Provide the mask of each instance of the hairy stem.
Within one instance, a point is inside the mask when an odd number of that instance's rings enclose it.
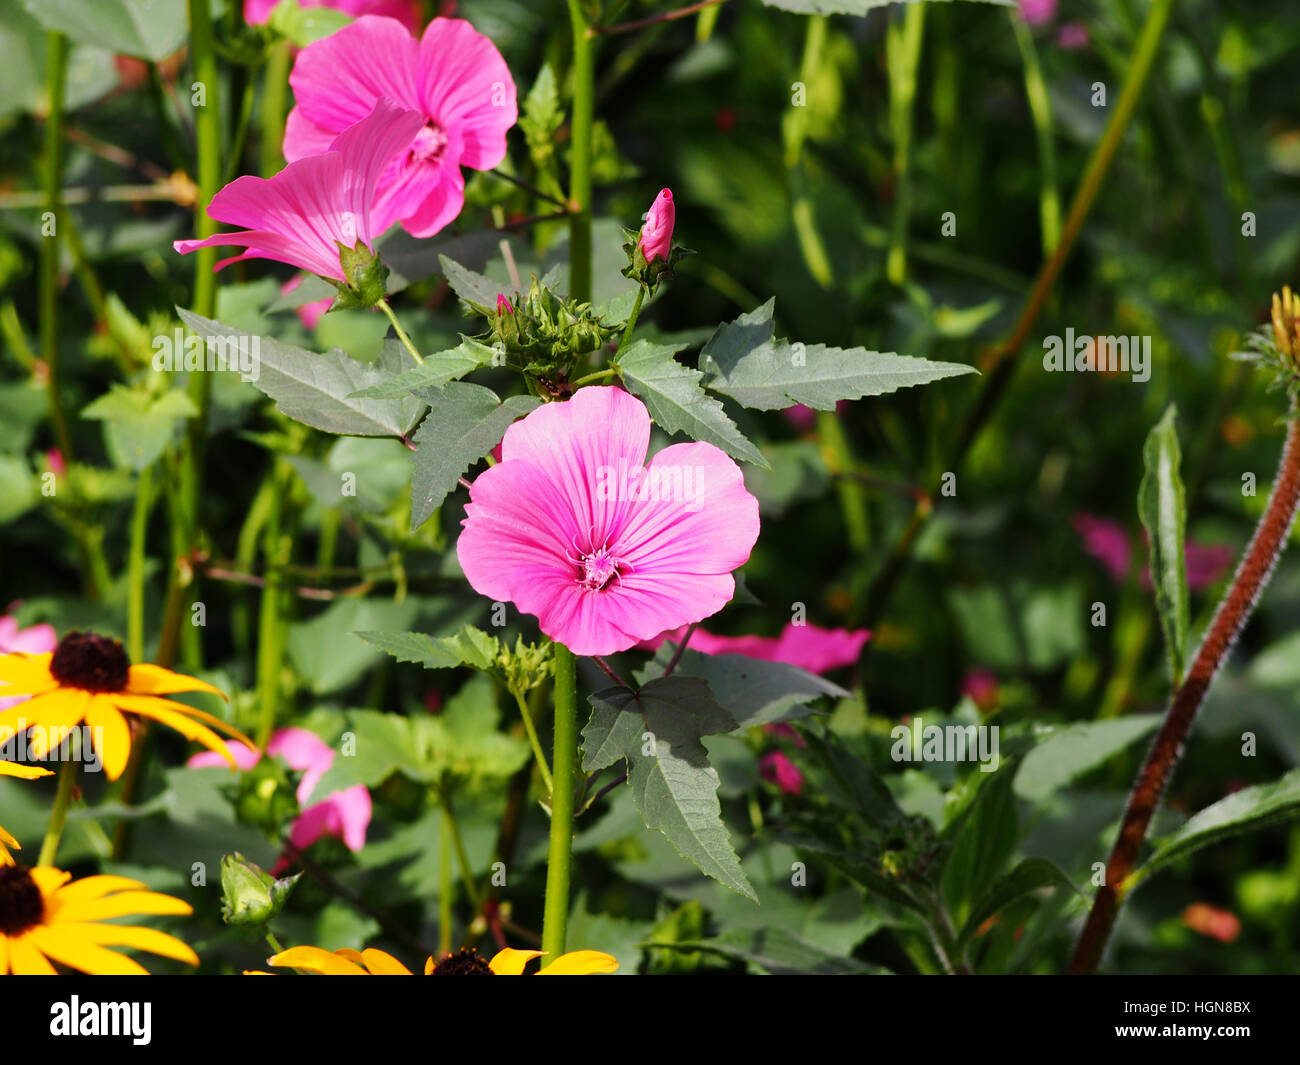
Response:
[[[550,835],[545,895],[542,949],[551,961],[564,953],[567,929],[574,806],[574,781],[577,763],[576,663],[573,652],[557,642],[554,646],[555,657],[553,774],[555,785],[552,790]]]
[[[1264,515],[1187,674],[1173,698],[1162,725],[1139,774],[1124,813],[1118,837],[1108,861],[1105,882],[1098,891],[1068,970],[1076,975],[1090,973],[1096,970],[1112,931],[1152,817],[1181,754],[1182,747],[1210,685],[1248,619],[1284,547],[1300,500],[1300,420],[1293,406],[1280,468]]]

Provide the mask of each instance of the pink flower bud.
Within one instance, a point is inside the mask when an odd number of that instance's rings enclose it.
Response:
[[[506,314],[510,314],[514,313],[514,309],[507,297],[503,294],[498,294],[496,308],[498,315]]]
[[[641,232],[639,246],[647,262],[652,262],[658,259],[668,260],[671,245],[675,219],[675,207],[671,191],[665,187],[658,195],[652,204]]]

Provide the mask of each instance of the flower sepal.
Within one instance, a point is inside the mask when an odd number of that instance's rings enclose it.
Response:
[[[349,248],[340,242],[336,242],[339,249],[340,263],[346,278],[346,284],[328,278],[339,290],[330,310],[353,308],[374,308],[386,296],[386,282],[390,272],[377,255],[359,239],[353,248]]]
[[[236,851],[223,857],[221,870],[222,894],[222,919],[228,924],[258,931],[281,912],[302,873],[284,878],[276,878]]]
[[[628,258],[628,265],[621,270],[622,275],[638,282],[652,295],[660,282],[673,279],[677,263],[684,257],[695,254],[694,250],[676,244],[672,245],[667,257],[647,260],[641,244],[641,231],[621,227],[627,240],[622,247]]]

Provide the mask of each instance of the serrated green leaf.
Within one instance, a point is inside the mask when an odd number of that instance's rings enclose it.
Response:
[[[1085,774],[1157,727],[1162,719],[1160,714],[1128,715],[1117,719],[1076,724],[1053,732],[1025,755],[1016,775],[1015,794],[1026,800],[1040,802],[1076,778]]]
[[[409,358],[396,342],[386,343],[375,364],[360,363],[336,347],[321,355],[266,337],[257,337],[259,376],[252,384],[275,401],[278,410],[290,418],[333,434],[363,436],[404,436],[420,416],[426,405],[414,396],[388,400],[353,398],[356,392],[392,379],[409,364]],[[198,336],[230,339],[249,338],[253,336],[178,308],[181,318]]]
[[[1271,783],[1241,789],[1200,811],[1183,824],[1179,830],[1160,841],[1147,861],[1134,872],[1124,886],[1129,891],[1155,872],[1174,861],[1219,841],[1273,824],[1293,820],[1300,816],[1300,768],[1292,770]]]
[[[1044,858],[1026,858],[991,885],[972,910],[958,938],[959,951],[972,938],[984,922],[1011,904],[1043,888],[1067,887],[1078,892],[1077,888],[1055,864]]]
[[[1175,425],[1176,407],[1171,404],[1147,437],[1143,448],[1144,472],[1138,495],[1139,515],[1149,537],[1151,574],[1157,609],[1164,635],[1172,679],[1176,687],[1183,675],[1189,627],[1189,606],[1184,554],[1186,514],[1184,489],[1179,471],[1180,449]]]
[[[702,372],[682,365],[674,359],[677,347],[659,344],[643,339],[634,342],[619,355],[615,364],[627,388],[645,403],[655,423],[669,433],[684,433],[691,438],[713,444],[737,459],[768,468],[768,463],[756,446],[743,435],[727,415],[720,402],[703,391],[699,384],[703,376]]]
[[[358,784],[371,788],[377,787],[395,772],[418,769],[413,758],[416,746],[410,719],[399,715],[377,711],[357,710],[349,713],[347,730],[343,736],[346,741],[313,792],[322,797]]]
[[[742,868],[721,818],[717,774],[710,765],[700,737],[736,729],[735,719],[715,701],[706,682],[698,678],[674,676],[653,679],[637,691],[626,688],[605,689],[590,696],[593,714],[583,733],[584,769],[590,772],[625,758],[628,768],[628,783],[645,825],[662,833],[684,857],[731,889],[756,901],[757,897]]]
[[[425,356],[422,364],[407,370],[392,379],[353,394],[352,398],[398,399],[427,388],[440,388],[479,367],[492,364],[496,352],[491,348],[463,335],[457,347]]]
[[[773,975],[874,975],[886,973],[884,969],[864,963],[852,958],[834,954],[784,929],[778,928],[731,929],[711,939],[682,941],[666,943],[650,942],[645,945],[684,951],[707,951],[729,958],[746,962],[765,973]]]
[[[422,633],[410,632],[391,633],[359,631],[352,634],[395,657],[399,662],[418,663],[428,669],[452,668],[467,665],[478,670],[489,670],[494,663],[499,647],[497,639],[472,626],[466,626],[460,633],[449,637],[433,637]]]
[[[461,265],[445,255],[438,255],[442,271],[452,289],[462,300],[491,308],[495,308],[498,295],[505,294],[502,285],[480,274]]]
[[[699,677],[706,681],[717,703],[735,719],[739,728],[786,721],[809,715],[813,712],[805,703],[823,696],[848,697],[850,692],[815,674],[784,663],[772,662],[737,654],[706,654],[690,650],[688,644],[673,675]],[[676,651],[676,644],[665,643],[645,670],[637,674],[639,681],[661,675]]]
[[[972,366],[869,351],[863,348],[843,349],[774,339],[774,299],[764,305],[718,328],[700,353],[700,367],[706,374],[705,386],[752,408],[766,410],[782,409],[800,403],[819,410],[833,410],[837,401],[884,394],[954,376],[977,372]]]
[[[539,405],[541,400],[531,396],[512,396],[501,402],[490,389],[467,383],[453,382],[441,389],[428,389],[421,394],[431,410],[413,439],[417,445],[412,482],[412,529],[418,528],[442,503],[471,464],[480,459],[499,443],[510,424]]]

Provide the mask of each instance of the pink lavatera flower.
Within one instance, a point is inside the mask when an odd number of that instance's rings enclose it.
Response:
[[[418,32],[422,20],[419,0],[296,0],[300,8],[324,7],[330,8],[351,16],[373,15],[389,17],[397,20],[412,33]],[[268,22],[272,12],[282,0],[244,0],[244,19],[250,25],[260,25]]]
[[[616,387],[585,387],[568,400],[541,406],[506,430],[500,463],[484,471],[473,483],[457,551],[464,574],[477,591],[497,601],[513,601],[521,611],[537,616],[543,633],[581,655],[603,655],[625,650],[665,630],[701,620],[720,610],[734,595],[733,570],[746,562],[759,533],[758,501],[746,490],[739,466],[721,450],[707,443],[672,444],[646,462],[652,421],[643,402]]]
[[[300,305],[295,308],[297,315],[306,329],[314,329],[333,302],[333,297],[325,298]],[[280,293],[282,297],[287,296],[300,287],[309,275],[299,272],[281,286]]]
[[[381,176],[392,159],[412,144],[423,124],[418,112],[401,109],[388,100],[380,100],[355,124],[343,131],[316,155],[293,162],[269,180],[245,175],[228,184],[214,196],[207,213],[215,220],[247,228],[242,232],[222,233],[200,240],[178,240],[173,245],[182,255],[208,246],[243,246],[245,253],[217,262],[216,269],[247,258],[265,258],[287,263],[334,281],[347,281],[340,259],[340,244],[351,250],[359,241],[373,251],[373,239],[387,227],[375,224],[371,208]]]
[[[715,635],[697,628],[687,645],[689,649],[707,654],[738,654],[763,660],[788,664],[819,674],[855,663],[864,645],[870,638],[869,630],[824,629],[814,625],[796,625],[792,623],[786,626],[779,637],[747,636],[732,637]],[[656,650],[666,641],[681,642],[688,628],[684,626],[673,631],[664,633],[641,645],[646,650]]]
[[[278,730],[267,745],[267,756],[282,758],[289,768],[303,773],[296,792],[301,812],[290,828],[290,842],[301,851],[326,835],[340,838],[352,852],[360,851],[365,843],[367,830],[372,814],[372,802],[368,790],[360,784],[330,794],[315,803],[310,802],[318,783],[333,763],[335,751],[318,736],[308,730],[290,727]],[[228,740],[227,746],[238,767],[244,770],[253,768],[261,758],[258,752],[238,741]],[[208,751],[193,755],[186,764],[193,769],[228,765],[219,753]]]
[[[668,260],[670,253],[675,222],[675,207],[671,190],[663,188],[652,203],[641,231],[639,241],[640,249],[647,262],[652,262],[657,259]]]
[[[783,794],[797,795],[801,793],[804,781],[803,775],[788,756],[779,751],[771,751],[761,757],[759,769],[761,777],[765,780],[778,786]]]
[[[396,20],[366,15],[332,35],[307,47],[297,56],[290,79],[297,104],[288,117],[283,147],[286,160],[300,160],[325,150],[340,133],[370,113],[379,99],[387,98],[422,115],[421,129],[406,151],[390,161],[376,189],[372,212],[377,233],[398,222],[413,236],[424,237],[438,232],[460,213],[464,200],[463,166],[486,171],[498,165],[506,154],[506,134],[517,119],[516,89],[506,63],[491,41],[462,19],[434,18],[418,40]]]
[[[1059,0],[1019,0],[1020,13],[1027,23],[1033,26],[1039,26],[1051,21],[1055,16]]]

